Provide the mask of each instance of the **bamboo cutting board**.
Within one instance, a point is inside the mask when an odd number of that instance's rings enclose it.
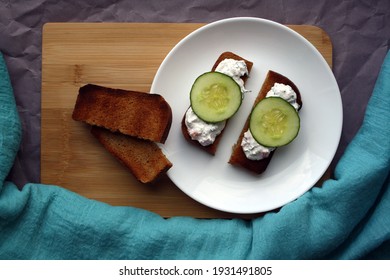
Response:
[[[184,37],[205,24],[191,23],[48,23],[43,27],[42,60],[41,138],[41,183],[59,185],[83,196],[113,205],[122,205],[138,207],[152,211],[165,217],[178,216],[189,216],[201,218],[217,218],[250,217],[221,212],[204,206],[188,197],[165,176],[152,185],[142,185],[115,159],[106,151],[90,133],[86,125],[72,120],[71,116],[79,87],[88,83],[92,83],[110,87],[128,89],[149,92],[152,81],[159,66],[169,51]],[[322,29],[312,26],[302,26],[288,26],[308,39],[322,54],[331,67],[332,61],[332,47],[328,36]],[[323,179],[330,177],[327,172]]]

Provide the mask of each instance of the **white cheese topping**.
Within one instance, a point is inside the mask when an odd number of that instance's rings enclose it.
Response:
[[[249,129],[248,130],[248,131],[244,133],[244,137],[243,137],[241,145],[244,152],[247,158],[251,160],[260,160],[269,156],[269,154],[276,148],[265,147],[259,144],[253,137]]]
[[[219,63],[215,70],[217,72],[219,72],[227,75],[233,78],[240,87],[241,88],[241,92],[243,93],[247,92],[247,91],[244,86],[244,82],[241,78],[242,76],[247,75],[248,75],[248,70],[245,61],[241,60],[227,59],[225,59]]]
[[[214,143],[216,137],[221,133],[225,126],[226,121],[219,122],[215,123],[209,123],[205,122],[198,117],[193,111],[191,107],[187,111],[185,117],[185,122],[189,134],[192,139],[198,141],[201,145],[206,146],[210,145]],[[244,86],[244,81],[240,78],[248,73],[247,66],[243,60],[225,59],[218,64],[215,71],[228,75],[234,79],[240,87],[242,93],[248,92],[247,91]]]
[[[244,134],[241,144],[242,148],[247,158],[251,160],[260,160],[269,156],[269,154],[276,148],[272,147],[267,147],[263,146],[256,141],[253,137],[249,129]],[[284,99],[288,102],[298,111],[299,105],[297,102],[297,96],[294,90],[288,85],[283,84],[279,83],[275,83],[274,85],[267,94],[266,97],[277,96],[275,97],[280,97]]]
[[[299,105],[297,102],[297,96],[295,92],[291,87],[291,86],[279,83],[275,83],[271,90],[267,93],[266,97],[270,97],[274,96],[283,98],[285,100],[291,104],[297,111],[299,107]]]
[[[223,121],[215,123],[207,123],[201,120],[193,111],[191,106],[187,111],[185,117],[185,123],[187,127],[188,133],[192,140],[196,140],[203,146],[207,146],[214,143],[216,137],[221,133],[225,126],[226,122],[227,121]]]

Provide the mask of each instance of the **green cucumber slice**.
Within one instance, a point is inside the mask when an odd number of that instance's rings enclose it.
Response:
[[[300,119],[298,113],[292,105],[281,97],[268,97],[260,101],[253,109],[250,117],[249,128],[255,140],[260,144],[267,147],[278,147],[286,145],[295,139],[298,134],[300,127]]]
[[[218,72],[208,72],[199,76],[195,81],[191,89],[190,96],[191,107],[197,116],[204,121],[212,123],[226,120],[234,115],[240,107],[242,100],[242,94],[239,85],[235,82],[233,78],[225,74]]]

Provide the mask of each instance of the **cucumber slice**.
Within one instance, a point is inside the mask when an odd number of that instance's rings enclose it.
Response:
[[[218,72],[208,72],[199,76],[195,81],[191,89],[190,96],[191,107],[197,116],[204,121],[212,123],[226,120],[234,115],[240,107],[242,100],[242,94],[239,85],[228,75]]]
[[[281,97],[268,97],[260,101],[253,109],[250,118],[249,127],[252,134],[256,141],[260,144],[267,147],[278,147],[286,145],[297,137],[300,127],[300,119],[298,113],[292,105]]]

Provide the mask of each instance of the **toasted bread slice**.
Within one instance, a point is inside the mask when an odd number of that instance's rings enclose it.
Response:
[[[225,129],[217,136],[213,144],[206,146],[201,145],[198,141],[194,140],[193,141],[188,133],[187,127],[185,123],[185,116],[184,114],[181,124],[181,129],[184,136],[187,141],[197,146],[212,155],[216,153],[219,143],[222,137],[225,130]],[[241,57],[231,52],[223,52],[219,57],[214,64],[211,70],[211,71],[215,71],[220,62],[226,59],[244,60],[246,64],[248,70],[248,74],[251,70],[254,63]],[[240,78],[245,82],[243,83],[245,83],[248,77],[246,75]],[[227,125],[228,120],[225,124]]]
[[[260,174],[264,172],[268,166],[271,160],[275,150],[272,151],[268,157],[260,160],[251,160],[247,158],[241,146],[241,143],[244,136],[244,133],[248,130],[249,126],[250,115],[249,115],[246,122],[236,143],[233,147],[233,150],[230,158],[229,163],[233,165],[240,166],[255,173]],[[302,106],[302,102],[301,95],[296,85],[290,80],[284,76],[278,73],[273,71],[269,71],[264,82],[260,91],[254,103],[253,107],[264,98],[275,83],[282,83],[290,86],[294,90],[297,95],[297,103],[300,105],[299,110]]]
[[[155,142],[140,139],[119,133],[115,133],[100,127],[92,126],[91,132],[107,150],[119,160],[123,165],[127,167],[140,182],[145,183],[150,183],[156,180],[159,176],[167,171],[172,167],[172,163],[168,160]]]
[[[120,132],[124,134],[152,141],[163,143],[165,142],[171,126],[172,118],[172,112],[170,107],[163,97],[157,94],[148,94],[141,92],[110,88],[89,84],[80,88],[72,116],[74,120],[86,122],[91,125],[100,126],[115,132]]]

